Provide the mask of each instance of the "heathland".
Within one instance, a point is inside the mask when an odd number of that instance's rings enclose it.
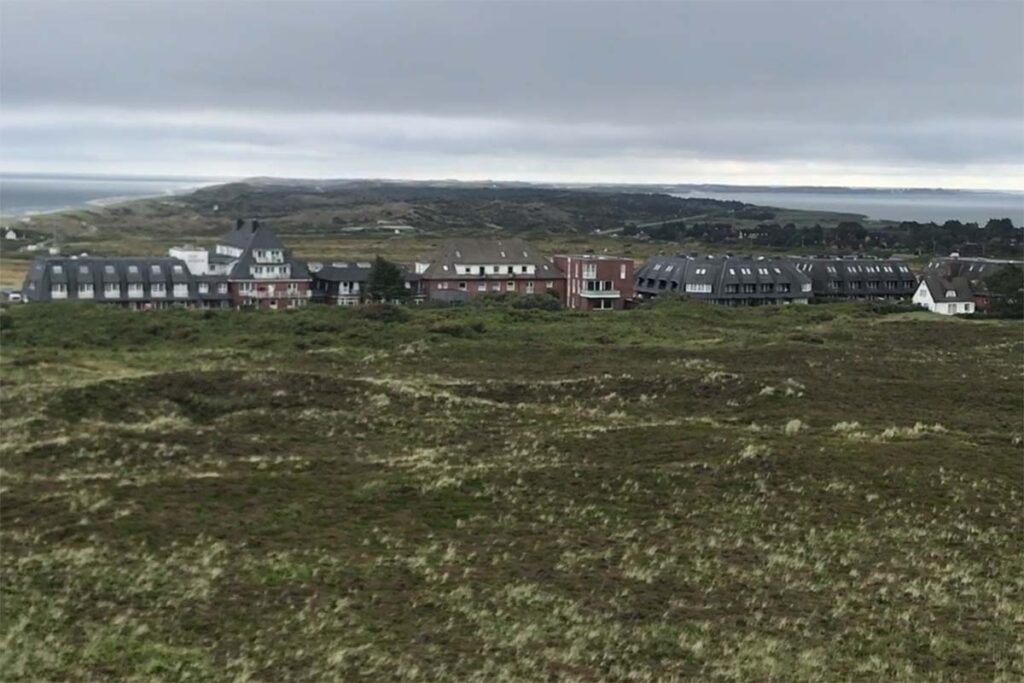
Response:
[[[578,680],[1021,680],[1024,579],[1020,570],[1022,336],[1019,322],[960,320],[854,304],[732,310],[668,301],[611,315],[521,309],[509,304],[447,308],[317,308],[271,313],[173,310],[137,313],[92,305],[15,306],[0,310],[3,438],[0,679],[17,680]]]

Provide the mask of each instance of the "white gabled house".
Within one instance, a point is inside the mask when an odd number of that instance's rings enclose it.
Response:
[[[956,278],[950,280],[930,275],[922,278],[912,299],[915,304],[926,308],[932,312],[947,315],[967,315],[975,312],[975,303],[973,291],[969,282],[964,278]]]

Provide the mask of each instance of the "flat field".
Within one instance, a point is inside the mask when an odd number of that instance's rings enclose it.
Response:
[[[1024,675],[1024,574],[1021,570],[1022,330],[1020,323],[966,321],[840,305],[735,310],[669,302],[624,313],[586,315],[498,306],[411,310],[318,308],[276,313],[176,311],[135,313],[86,305],[19,306],[2,310],[2,605],[0,679],[182,681],[436,680],[520,681],[777,680],[1019,681]]]

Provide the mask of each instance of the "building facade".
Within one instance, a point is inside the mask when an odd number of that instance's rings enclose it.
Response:
[[[807,304],[812,296],[812,287],[810,277],[796,268],[792,260],[725,256],[709,256],[654,256],[647,260],[636,272],[636,294],[638,299],[648,299],[664,295],[685,295],[693,299],[726,305]]]
[[[635,264],[631,258],[600,255],[557,255],[553,257],[553,264],[565,275],[565,306],[573,310],[620,310],[632,304],[635,290]]]
[[[226,276],[195,277],[183,260],[167,257],[152,258],[62,257],[36,257],[29,269],[22,288],[24,300],[31,302],[74,300],[113,304],[135,309],[165,308],[171,306],[204,307],[225,307],[231,302]]]
[[[932,275],[925,275],[919,284],[912,298],[914,303],[926,308],[932,312],[944,315],[968,315],[974,313],[976,309],[974,292],[969,281],[965,278],[959,277],[951,279],[947,279]]]
[[[915,291],[918,281],[917,277],[905,262],[895,259],[886,260],[875,259],[834,257],[792,258],[797,269],[811,278],[813,298],[817,300],[852,299],[894,299],[911,297]]]
[[[184,262],[195,275],[206,277],[226,277],[230,304],[236,307],[253,307],[274,309],[303,307],[312,299],[311,278],[306,264],[293,258],[290,252],[271,229],[255,220],[248,222],[238,219],[234,229],[222,237],[214,247],[208,250],[189,246],[172,248],[169,253]]]
[[[566,282],[563,274],[553,263],[525,241],[515,238],[495,239],[457,239],[446,242],[432,258],[415,264],[414,274],[419,276],[421,289],[424,297],[431,300],[454,302],[464,301],[488,294],[551,294],[564,303]]]

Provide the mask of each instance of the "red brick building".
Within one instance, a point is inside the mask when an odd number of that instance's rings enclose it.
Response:
[[[238,221],[236,228],[222,238],[210,255],[211,270],[223,269],[227,272],[229,293],[232,305],[236,307],[255,307],[272,309],[301,307],[307,304],[311,296],[311,277],[305,263],[294,259],[274,232],[257,221],[250,222]]]
[[[565,302],[565,279],[563,273],[548,259],[532,246],[518,238],[494,239],[458,239],[447,241],[431,260],[415,263],[415,273],[420,276],[421,291],[426,299],[451,302],[464,301],[487,294],[550,294]]]
[[[556,255],[553,260],[556,266],[564,273],[566,294],[564,300],[567,307],[574,310],[603,310],[622,309],[630,305],[634,297],[634,261],[626,257],[599,255]]]

